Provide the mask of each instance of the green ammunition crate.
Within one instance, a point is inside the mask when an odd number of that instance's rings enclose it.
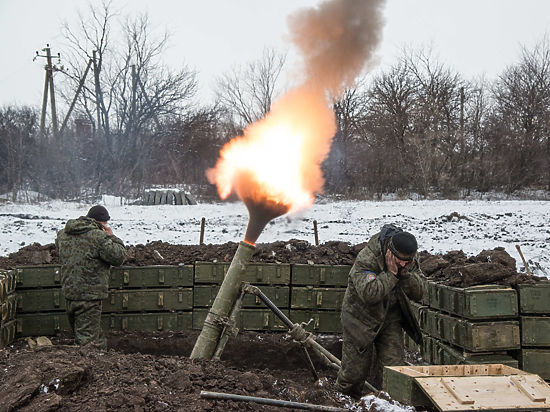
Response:
[[[340,317],[340,312],[332,311],[321,311],[299,310],[290,310],[290,318],[293,323],[306,323],[305,329],[315,333],[328,333],[332,334],[337,333],[341,333],[342,329]]]
[[[166,265],[155,265],[153,266],[129,266],[111,267],[110,274],[109,288],[147,288],[170,287],[189,287],[193,286],[193,265],[172,266]]]
[[[8,294],[15,293],[17,285],[17,275],[16,270],[11,270],[7,272],[8,284]]]
[[[429,311],[428,306],[425,305],[411,300],[410,302],[413,315],[416,319],[421,329],[424,329],[424,326],[422,322],[423,322],[425,317],[424,312]]]
[[[452,383],[456,378],[456,381],[464,379],[469,384],[469,388],[474,392],[477,378],[485,382],[492,379],[486,379],[482,377],[503,377],[505,381],[509,381],[509,375],[516,375],[520,378],[526,375],[523,371],[506,365],[498,364],[486,364],[482,365],[439,365],[417,366],[385,366],[383,370],[383,389],[390,395],[393,400],[412,406],[428,406],[435,410],[433,401],[425,393],[425,387],[420,387],[429,380],[442,382],[441,378],[448,378],[448,382]],[[477,401],[471,402],[464,402],[460,392],[448,384],[449,389],[429,391],[433,394],[437,391],[437,395],[449,395],[438,397],[439,402],[435,403],[437,410],[452,411],[480,410]],[[486,387],[482,386],[481,390],[489,392],[486,396],[499,396],[499,392],[495,392],[494,387]],[[506,409],[487,407],[480,408],[484,410],[531,410],[524,408],[520,404],[516,409],[506,408]]]
[[[440,341],[435,341],[438,361],[442,365],[465,364],[503,364],[511,367],[518,368],[519,365],[518,360],[509,355],[505,352],[468,353],[458,348],[454,348]]]
[[[292,285],[297,286],[303,285],[320,286],[335,286],[346,287],[348,283],[348,276],[352,266],[348,265],[321,265],[299,264],[292,264]]]
[[[550,282],[545,281],[533,284],[519,284],[517,287],[519,298],[519,308],[521,314],[550,314]]]
[[[7,271],[0,271],[0,304],[4,301],[4,297],[8,295],[8,285],[9,281],[8,280]]]
[[[0,302],[4,301],[4,298],[15,291],[16,285],[16,273],[13,269],[9,271],[0,269]]]
[[[0,348],[6,346],[10,344],[14,341],[16,333],[16,320],[11,320],[11,321],[4,323],[0,326]]]
[[[441,312],[426,308],[421,312],[419,324],[423,332],[433,337],[440,339],[443,337],[443,324],[439,317],[443,314]]]
[[[385,367],[383,369],[383,390],[388,393],[391,393],[391,398],[406,405],[427,406],[431,405],[429,398],[425,395],[415,381],[411,378],[395,371],[396,370]]]
[[[17,315],[17,336],[52,336],[61,331],[70,331],[70,326],[66,312],[44,312],[42,313],[20,314]]]
[[[522,346],[545,347],[550,347],[550,317],[521,316],[521,340]]]
[[[424,306],[429,306],[430,292],[430,284],[435,282],[428,281],[428,280],[425,276],[421,277],[421,286],[423,294],[422,295],[421,301],[420,303]]]
[[[16,294],[12,294],[7,296],[0,306],[0,320],[1,324],[3,324],[13,320],[16,316],[17,296]]]
[[[52,287],[61,286],[61,265],[41,265],[39,266],[22,266],[16,268],[16,275],[17,289]]]
[[[118,312],[132,312],[163,311],[167,310],[172,311],[192,310],[193,301],[193,288],[172,288],[170,289],[141,289],[131,290],[127,289],[121,290],[109,290],[109,297],[103,300],[103,313]]]
[[[427,335],[423,335],[422,338],[421,356],[424,361],[429,364],[439,364],[437,357],[436,347],[437,339],[431,337]]]
[[[550,380],[550,349],[539,349],[523,348],[520,352],[520,359],[519,359],[522,370],[539,375],[542,379],[546,380]]]
[[[219,290],[219,285],[196,284],[193,289],[193,307],[210,307],[213,303]],[[263,286],[259,289],[279,308],[289,308],[290,294],[290,288],[286,286]],[[264,308],[267,306],[256,296],[248,293],[243,296],[242,307],[245,308]]]
[[[17,312],[20,313],[45,312],[58,310],[59,311],[66,310],[66,305],[64,296],[61,288],[46,288],[42,289],[24,289],[17,292]]]
[[[236,327],[241,330],[256,331],[283,331],[288,329],[276,315],[269,309],[241,309],[237,318],[237,322]],[[202,329],[205,320],[209,309],[194,309],[193,314],[193,329]],[[283,313],[288,316],[288,310],[282,310]]]
[[[449,313],[474,320],[500,318],[514,318],[518,316],[518,307],[517,292],[513,289],[497,285],[485,285],[466,288],[457,288],[439,284],[435,284],[433,292],[430,295],[430,306]]]
[[[521,345],[520,338],[520,329],[518,321],[494,321],[474,322],[440,313],[437,319],[437,325],[440,327],[439,334],[442,340],[471,352],[480,352],[506,350],[519,349]]]
[[[267,285],[288,285],[290,282],[290,264],[273,264],[249,263],[246,268],[243,280],[256,285],[264,284]],[[216,284],[221,284],[228,269],[231,263],[229,263],[195,262],[195,284],[199,283]]]
[[[127,289],[121,290],[109,290],[109,297],[103,300],[103,313],[118,312],[144,312],[166,310],[174,311],[189,310],[193,308],[193,288],[178,288],[176,289],[139,289],[131,290]]]
[[[191,330],[192,324],[192,311],[184,312],[167,312],[131,314],[108,314],[102,315],[102,325],[105,330],[128,331],[166,331],[181,332]]]
[[[291,291],[291,309],[309,309],[340,310],[346,289],[344,288],[319,288],[311,286],[305,287],[293,287]]]
[[[408,334],[404,332],[403,335],[404,344],[404,348],[408,350],[410,352],[415,352],[419,354],[421,353],[421,346],[416,343]]]
[[[102,315],[103,329],[120,330],[145,331],[156,331],[160,330],[183,331],[191,329],[192,312],[157,312],[159,313],[105,314]],[[67,316],[65,312],[21,314],[17,315],[17,336],[52,336],[61,331],[70,331],[70,328]]]

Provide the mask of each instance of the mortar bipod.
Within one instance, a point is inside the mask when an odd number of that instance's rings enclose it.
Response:
[[[236,337],[240,329],[237,326],[237,317],[239,313],[242,306],[242,300],[244,296],[245,292],[241,287],[239,295],[230,311],[227,319],[224,319],[223,327],[212,358],[214,360],[220,360],[223,351],[228,340],[230,336]]]
[[[302,325],[292,322],[258,287],[243,281],[242,291],[258,296],[262,301],[267,306],[275,313],[288,328],[290,336],[296,341],[301,344],[304,349],[309,348],[315,351],[319,356],[323,363],[334,370],[339,371],[341,367],[341,361],[326,349],[314,340],[313,334],[305,330]],[[364,381],[366,387],[377,395],[381,392],[367,381]],[[310,368],[314,368],[308,353],[307,358]],[[316,376],[316,372],[314,372],[314,377]]]

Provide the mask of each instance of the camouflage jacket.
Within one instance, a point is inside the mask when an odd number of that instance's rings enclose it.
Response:
[[[373,342],[384,322],[391,320],[400,320],[404,329],[417,342],[421,340],[420,329],[411,311],[409,298],[415,300],[420,300],[422,296],[421,279],[422,275],[416,257],[407,279],[399,278],[387,270],[385,259],[385,248],[381,246],[380,232],[371,238],[365,247],[359,253],[349,273],[348,284],[343,301],[341,315],[342,324],[344,333],[351,338],[361,351]]]
[[[64,229],[60,230],[55,241],[61,263],[62,283],[65,298],[71,300],[90,300],[103,299],[108,296],[108,288],[109,270],[111,265],[118,266],[123,263],[125,255],[125,248],[123,242],[114,235],[108,235],[94,219],[83,216],[77,219],[68,220]]]

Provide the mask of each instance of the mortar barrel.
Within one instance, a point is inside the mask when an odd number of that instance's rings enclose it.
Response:
[[[207,315],[201,332],[195,344],[189,359],[212,359],[220,338],[221,333],[227,320],[230,312],[240,292],[240,287],[247,265],[255,250],[255,246],[245,242],[240,242],[239,245],[213,304]]]

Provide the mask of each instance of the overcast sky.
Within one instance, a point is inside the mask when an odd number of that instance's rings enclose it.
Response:
[[[429,45],[441,60],[468,78],[484,75],[489,79],[495,78],[505,67],[518,61],[522,45],[531,48],[546,35],[550,35],[550,0],[387,0],[384,13],[386,21],[382,43],[378,51],[379,69],[392,65],[398,57],[403,46],[420,47]],[[287,41],[287,16],[297,9],[316,6],[320,1],[310,0],[112,0],[113,7],[123,16],[129,13],[148,12],[153,29],[160,33],[167,29],[171,35],[168,49],[165,54],[165,63],[177,70],[183,63],[198,72],[201,100],[207,104],[212,97],[215,78],[233,67],[259,58],[266,46],[290,52],[290,62],[293,58],[292,47]],[[0,0],[0,37],[2,41],[0,72],[0,105],[23,104],[39,107],[41,103],[44,77],[43,60],[33,62],[34,53],[49,43],[55,55],[59,51],[63,57],[65,44],[60,29],[63,22],[77,23],[78,10],[86,14],[89,4],[102,4],[97,0]]]

